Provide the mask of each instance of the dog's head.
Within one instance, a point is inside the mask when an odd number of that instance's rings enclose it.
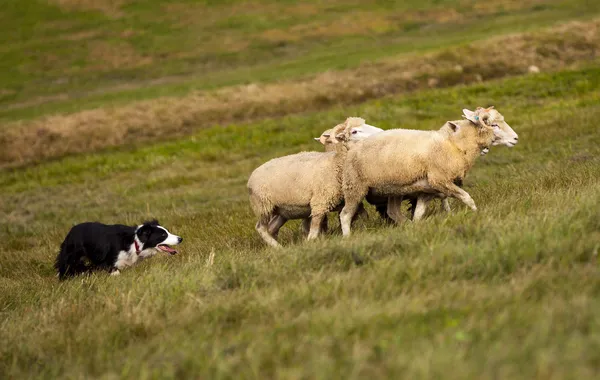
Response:
[[[158,220],[153,220],[144,223],[137,228],[135,237],[136,243],[140,245],[137,249],[142,257],[154,255],[158,251],[162,251],[173,255],[177,253],[177,251],[169,246],[176,245],[182,242],[183,238],[172,234],[165,228],[159,225]]]

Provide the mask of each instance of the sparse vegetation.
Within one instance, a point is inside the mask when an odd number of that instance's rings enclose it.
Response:
[[[436,50],[306,77],[307,70],[288,71],[271,61],[269,78],[286,80],[207,91],[179,97],[136,89],[152,100],[114,107],[112,98],[96,98],[95,110],[2,125],[3,164],[29,163],[0,170],[0,378],[188,378],[542,378],[596,378],[600,369],[600,266],[600,136],[597,121],[600,116],[600,70],[597,65],[598,21],[556,25],[550,30],[455,46],[443,37]],[[520,138],[515,149],[496,147],[476,164],[464,184],[480,209],[474,214],[454,200],[451,216],[434,211],[422,223],[388,227],[367,207],[372,219],[358,222],[350,239],[342,239],[334,218],[329,221],[332,232],[315,242],[303,242],[297,222],[290,222],[281,230],[282,251],[267,249],[256,232],[245,186],[250,171],[270,158],[305,150],[322,149],[312,138],[354,114],[381,128],[431,129],[459,116],[462,107],[497,105]],[[153,216],[185,239],[178,256],[156,256],[114,279],[103,273],[59,283],[51,266],[61,241],[72,224],[88,220],[134,224]],[[586,2],[480,2],[475,0],[441,5],[434,1],[405,2],[432,27],[444,32],[444,15],[431,16],[439,8],[491,13],[504,23],[545,13],[548,21],[594,13]],[[230,17],[236,6],[253,16],[252,5],[263,6],[267,26],[274,30],[289,8],[291,24],[321,23],[321,1],[302,8],[278,2],[213,4],[205,0],[187,8],[191,22],[194,7],[214,10],[206,17],[241,33],[235,43],[249,42],[265,30],[243,17]],[[132,14],[158,18],[155,0],[143,6],[137,1],[76,2],[58,1],[39,2],[40,14],[65,7],[46,17],[49,21],[77,13],[78,33],[90,33],[111,18],[117,25]],[[11,104],[60,93],[14,75]],[[49,126],[68,133],[55,142],[42,133],[36,140],[8,134],[12,130],[28,134]],[[144,75],[161,77],[155,56],[148,65],[135,68],[132,86]],[[358,40],[349,35],[335,35],[328,42],[337,53]],[[0,49],[47,45],[26,34]],[[496,33],[466,19],[471,41]],[[43,113],[64,112],[66,104],[85,105],[66,99],[47,103]],[[72,91],[104,90],[95,81],[63,84]],[[122,119],[124,129],[96,128],[97,136],[73,127],[84,125],[114,126]],[[285,46],[303,46],[318,58],[320,49],[303,38]],[[345,83],[364,83],[365,94],[343,93]],[[403,51],[401,37],[415,35],[397,30],[390,50]],[[411,81],[402,82],[401,71],[418,62]],[[262,51],[250,42],[238,53],[249,57]],[[10,0],[1,19],[24,4]],[[185,113],[200,99],[213,107]],[[471,61],[456,61],[457,52],[472,52]],[[310,94],[318,84],[323,86],[322,101]],[[167,32],[165,39],[151,43],[174,47]],[[531,63],[539,66],[541,73],[526,74]],[[510,48],[511,55],[498,55],[496,48]],[[340,2],[328,2],[340,17]],[[66,8],[90,3],[94,9]],[[139,36],[140,46],[153,39]],[[85,141],[84,150],[71,146]],[[260,53],[268,56],[273,44]]]

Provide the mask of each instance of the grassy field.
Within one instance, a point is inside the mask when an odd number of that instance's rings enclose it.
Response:
[[[600,75],[591,18],[598,9],[588,1],[504,1],[488,5],[483,1],[357,2],[310,2],[302,6],[280,2],[182,2],[167,6],[157,1],[9,1],[0,16],[4,40],[0,47],[14,71],[0,74],[0,87],[5,88],[2,116],[27,126],[52,120],[38,117],[59,112],[64,121],[78,116],[71,111],[109,112],[134,100],[188,95],[189,91],[261,81],[297,80],[327,69],[359,69],[371,59],[411,52],[411,59],[476,49],[471,43],[512,31],[534,30],[563,21],[587,18],[576,30],[590,30],[589,38],[569,26],[554,38],[559,51],[586,51],[562,64],[548,64],[543,73],[531,75],[517,70],[479,80],[461,80],[356,98],[333,98],[320,106],[236,119],[217,115],[207,125],[194,125],[171,140],[158,133],[137,144],[128,139],[53,156],[0,171],[0,378],[457,378],[596,378],[600,371],[600,127]],[[267,249],[255,231],[245,186],[250,171],[270,158],[321,147],[311,139],[353,114],[380,128],[436,129],[447,120],[460,119],[462,108],[495,105],[520,137],[516,148],[495,147],[475,165],[464,184],[480,209],[474,214],[454,200],[450,216],[434,209],[422,223],[388,226],[368,207],[370,220],[358,222],[351,238],[342,239],[333,214],[330,218],[331,233],[314,242],[303,242],[297,222],[291,222],[280,231],[283,250]],[[114,277],[102,273],[58,283],[51,265],[69,226],[87,220],[135,224],[151,216],[185,239],[178,256],[159,255]],[[130,67],[123,63],[96,68],[90,50],[63,38],[75,34],[104,43],[127,43],[148,62]],[[351,32],[333,21],[353,19],[359,15],[371,21]],[[57,59],[46,70],[33,55],[56,50]],[[548,53],[549,38],[526,38]],[[385,70],[374,70],[373,81],[385,82]],[[72,80],[52,86],[47,84],[67,73]],[[347,62],[339,53],[353,47]],[[30,61],[22,59],[25,50],[33,54]],[[218,32],[224,42],[209,37]],[[480,19],[494,19],[489,26]]]
[[[69,112],[165,96],[182,96],[193,90],[210,89],[233,85],[295,78],[330,70],[346,69],[378,59],[400,55],[411,55],[500,35],[533,30],[560,22],[589,19],[600,14],[600,3],[587,0],[501,0],[487,3],[480,0],[416,0],[400,1],[378,0],[347,0],[288,2],[269,0],[236,1],[176,0],[4,0],[0,20],[0,121],[28,118],[59,112]]]

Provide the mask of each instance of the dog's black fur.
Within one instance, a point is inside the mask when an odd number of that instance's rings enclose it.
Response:
[[[126,265],[131,265],[141,258],[153,255],[158,251],[162,250],[172,254],[178,253],[166,244],[175,245],[181,242],[183,238],[170,234],[167,230],[160,226],[157,220],[153,220],[144,223],[140,226],[110,225],[94,222],[81,223],[72,228],[61,245],[60,252],[56,258],[55,265],[60,280],[82,273],[97,270],[106,270],[113,272],[121,269],[117,263],[120,252],[124,258],[129,254],[138,256],[132,258]]]

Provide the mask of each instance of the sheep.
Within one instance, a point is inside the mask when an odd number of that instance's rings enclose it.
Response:
[[[503,123],[499,125],[491,124],[494,131],[494,139],[491,146],[500,145],[512,147],[518,143],[518,136],[507,123]],[[431,194],[421,193],[416,202],[416,204],[412,209],[412,220],[416,222],[420,220],[424,215],[427,209],[427,205],[433,198],[438,197],[442,198],[442,204],[446,212],[450,211],[447,197],[442,194]],[[400,211],[402,197],[391,197],[388,204],[388,213],[391,215],[397,215]],[[478,107],[476,111],[471,111],[467,109],[463,109],[463,117],[475,124],[479,124],[478,112],[484,112],[484,108]],[[481,157],[489,152],[489,147],[485,147],[480,153]],[[454,183],[462,188],[462,179]],[[486,111],[491,111],[495,107],[491,106]],[[502,115],[498,113],[497,117],[503,119]],[[492,112],[497,114],[497,111]]]
[[[349,152],[344,166],[343,187],[345,205],[340,215],[343,235],[347,237],[350,233],[350,222],[359,204],[368,192],[372,192],[377,195],[397,197],[418,192],[440,194],[457,198],[473,210],[477,210],[475,203],[469,194],[457,185],[464,177],[482,151],[492,145],[502,144],[512,146],[517,143],[518,137],[499,112],[491,107],[487,109],[479,108],[474,112],[464,110],[467,120],[449,121],[438,131],[397,130],[388,130],[361,141]]]
[[[368,193],[365,198],[368,203],[374,206],[376,210],[382,219],[388,222],[393,222],[400,223],[405,217],[399,212],[402,199],[398,200],[388,200],[388,197],[382,196],[378,196],[372,193]],[[365,124],[357,129],[352,131],[352,137],[354,141],[361,140],[379,132],[384,132],[382,129]],[[322,133],[320,137],[313,139],[324,145],[326,151],[330,151],[335,148],[331,140],[331,133],[332,129],[328,129]],[[414,215],[419,194],[410,197],[406,196],[404,198],[410,202],[410,209]],[[442,204],[445,210],[449,212],[449,205],[446,197],[442,197]],[[310,221],[307,219],[303,221],[303,230],[308,234],[308,226]],[[270,222],[270,232],[276,233],[275,228],[278,224],[272,220],[272,225]],[[360,204],[356,215],[366,213],[364,207]],[[422,197],[428,201],[436,196],[421,194]],[[324,219],[324,224],[321,229],[325,231],[327,228],[326,219]]]
[[[383,220],[391,221],[387,214],[387,207],[388,201],[387,197],[379,197],[375,195],[368,194],[366,198],[367,202],[375,207],[378,213]],[[313,139],[324,145],[325,151],[329,151],[335,147],[331,142],[330,133],[331,129],[322,132],[324,133],[318,138]],[[358,136],[354,135],[356,141],[361,140],[379,132],[383,132],[383,129],[364,124],[369,128],[364,128]],[[364,211],[364,207],[361,204],[357,212],[360,213]]]
[[[349,144],[363,139],[373,134],[378,133],[384,130],[367,124],[360,125],[351,126],[350,133]],[[336,148],[335,144],[337,141],[332,134],[333,128],[323,132],[320,137],[313,139],[324,145],[326,152],[334,151]],[[279,230],[288,220],[281,215],[274,215],[269,222],[268,229],[269,232],[276,240],[278,235]],[[310,218],[305,218],[302,222],[302,230],[304,235],[307,236],[310,228]],[[326,217],[322,219],[321,232],[327,232],[327,219]],[[362,205],[360,206],[356,216],[367,215],[366,211]]]
[[[347,154],[352,128],[365,124],[364,119],[351,117],[342,124],[335,127],[330,135],[334,137],[333,143],[336,148],[334,152],[303,152],[270,160],[253,171],[249,178],[247,186],[252,210],[258,218],[255,228],[259,234],[268,245],[275,247],[281,246],[269,230],[269,223],[273,217],[278,215],[284,217],[277,219],[284,222],[290,219],[302,219],[311,218],[308,240],[317,238],[320,232],[321,223],[326,214],[340,205],[343,199],[341,186],[342,180],[342,170]]]
[[[383,131],[383,129],[372,126],[367,124],[364,124],[359,126],[353,127],[351,131],[351,136],[349,141],[352,143],[366,138],[372,135]],[[331,133],[333,129],[328,129],[322,133],[320,137],[313,139],[324,145],[326,152],[335,151],[335,146],[332,140]]]
[[[387,212],[388,204],[388,197],[382,197],[372,194],[367,194],[365,200],[370,204],[374,206],[377,212],[381,218],[387,221],[392,221],[392,219],[388,216]],[[317,141],[324,145],[325,151],[329,151],[335,147],[331,144],[331,140],[329,134],[331,130],[327,130],[318,138],[313,138]],[[371,127],[373,128],[362,134],[362,139],[363,139],[369,136],[383,131],[384,130],[376,127]],[[357,212],[357,213],[361,213],[365,211],[361,203]]]

